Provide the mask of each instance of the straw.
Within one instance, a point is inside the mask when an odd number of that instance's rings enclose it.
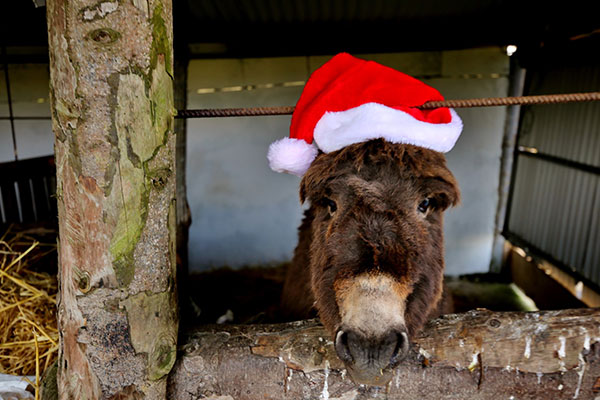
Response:
[[[57,257],[55,240],[56,231],[43,228],[21,230],[11,225],[0,237],[0,373],[23,376],[28,375],[35,375],[35,382],[29,382],[35,390],[35,399],[39,399],[40,378],[44,372],[56,359],[58,352],[58,334],[56,318],[56,295],[57,291],[56,266]]]

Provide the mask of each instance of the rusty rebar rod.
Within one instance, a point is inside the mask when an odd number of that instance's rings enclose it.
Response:
[[[419,107],[421,109],[430,109],[442,107],[461,108],[498,106],[517,105],[549,104],[596,101],[600,101],[600,92],[590,92],[586,93],[578,93],[506,97],[481,98],[469,99],[460,99],[428,102]],[[241,108],[207,109],[197,109],[179,110],[177,114],[176,118],[204,118],[227,117],[254,116],[287,115],[292,114],[295,108],[294,106],[284,106],[282,107],[263,107]]]

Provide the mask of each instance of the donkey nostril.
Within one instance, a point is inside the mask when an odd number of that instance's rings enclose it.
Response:
[[[407,355],[409,346],[408,336],[407,336],[406,332],[402,331],[397,333],[396,341],[396,345],[391,357],[390,364],[393,368]]]
[[[354,361],[350,351],[348,344],[348,334],[342,330],[339,330],[336,335],[335,344],[335,348],[339,358],[343,361],[348,363]]]

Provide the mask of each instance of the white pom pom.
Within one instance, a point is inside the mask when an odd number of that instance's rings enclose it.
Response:
[[[267,158],[271,169],[277,172],[285,172],[302,177],[306,171],[310,166],[312,162],[318,154],[318,149],[313,145],[301,139],[294,139],[286,137],[272,143],[269,147]]]

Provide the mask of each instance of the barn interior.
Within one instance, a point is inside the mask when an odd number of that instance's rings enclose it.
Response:
[[[396,68],[437,88],[449,99],[600,91],[600,28],[593,1],[573,1],[567,7],[539,1],[493,0],[422,1],[418,2],[379,0],[267,1],[173,0],[176,98],[177,109],[277,106],[294,105],[311,73],[337,52],[346,52]],[[447,283],[453,290],[457,312],[482,307],[496,311],[600,307],[600,103],[576,103],[464,109],[459,111],[466,128],[456,148],[446,157],[459,182],[463,199],[461,206],[448,212],[445,223]],[[180,209],[178,255],[183,324],[268,322],[275,319],[286,264],[291,258],[302,213],[298,198],[298,178],[270,172],[265,157],[269,143],[287,134],[290,116],[178,120],[178,191],[190,207]],[[43,236],[43,243],[54,243],[57,230],[52,128],[48,90],[49,78],[47,34],[43,0],[12,2],[3,6],[0,41],[0,236],[4,232],[26,232],[29,237]],[[46,252],[47,263],[36,262],[36,268],[54,273],[56,253]]]

